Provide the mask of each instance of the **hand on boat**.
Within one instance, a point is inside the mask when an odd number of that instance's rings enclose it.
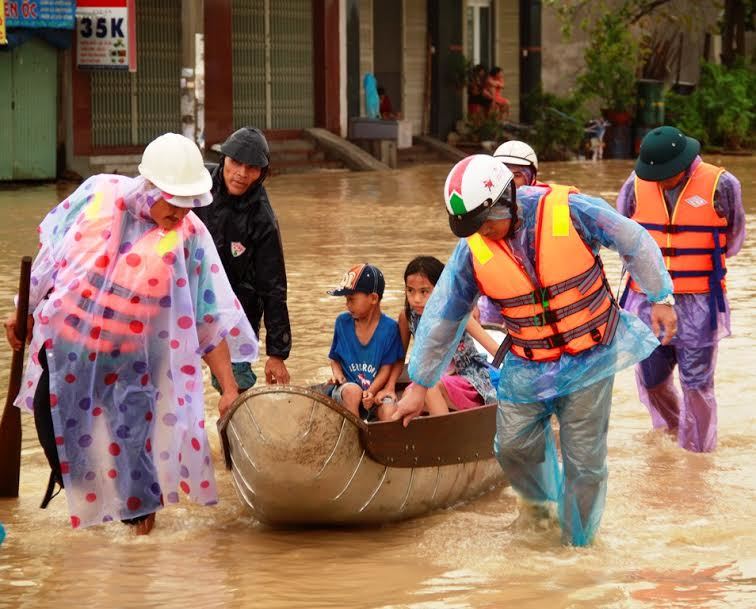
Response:
[[[266,360],[265,369],[266,384],[288,384],[290,380],[290,376],[283,359],[275,356],[271,356]]]
[[[364,407],[368,410],[373,407],[376,402],[374,395],[369,390],[364,390],[362,396],[362,403]]]
[[[410,391],[405,392],[401,400],[397,403],[397,407],[396,411],[393,415],[391,421],[402,419],[404,427],[407,427],[410,421],[421,414],[423,410],[427,388],[420,385],[415,384]]]
[[[221,417],[223,417],[229,409],[233,403],[239,395],[238,389],[234,390],[228,390],[223,393],[218,403],[218,409]]]

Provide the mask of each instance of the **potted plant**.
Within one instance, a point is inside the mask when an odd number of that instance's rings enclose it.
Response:
[[[614,125],[625,125],[630,123],[636,99],[636,76],[640,54],[640,47],[621,15],[609,13],[599,18],[590,29],[589,43],[584,53],[585,69],[578,77],[577,81],[579,93],[587,99],[598,98],[603,115]]]

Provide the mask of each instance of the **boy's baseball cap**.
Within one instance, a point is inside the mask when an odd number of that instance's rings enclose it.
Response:
[[[376,266],[366,263],[354,266],[346,272],[340,284],[337,288],[328,291],[328,295],[339,296],[344,296],[359,293],[363,293],[367,294],[376,293],[382,298],[385,286],[385,282],[383,274]]]

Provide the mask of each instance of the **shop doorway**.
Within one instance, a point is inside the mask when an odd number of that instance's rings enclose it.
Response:
[[[374,73],[379,87],[384,88],[392,103],[392,108],[395,113],[402,111],[402,91],[403,25],[403,0],[383,0],[373,3],[373,35],[374,39],[373,52]]]
[[[32,38],[23,44],[8,51],[0,52],[0,180],[33,180],[54,179],[56,175],[58,88],[58,52],[50,45],[36,38]]]

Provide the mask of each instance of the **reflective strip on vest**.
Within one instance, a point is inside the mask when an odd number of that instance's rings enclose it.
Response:
[[[696,168],[683,188],[675,204],[672,218],[670,219],[662,190],[658,183],[635,179],[636,210],[631,218],[646,228],[661,249],[665,264],[673,281],[675,293],[708,293],[714,291],[723,293],[726,289],[725,281],[727,240],[726,236],[727,220],[717,215],[714,205],[714,196],[719,179],[724,169],[702,162]],[[632,279],[629,286],[636,291],[640,291],[639,287]]]
[[[481,291],[500,307],[509,335],[505,344],[515,355],[535,361],[556,360],[566,353],[573,355],[602,344],[611,343],[619,319],[618,310],[607,284],[600,260],[583,241],[572,223],[569,213],[569,194],[577,191],[569,186],[551,185],[538,204],[536,234],[536,271],[538,282],[534,283],[515,257],[506,241],[494,241],[478,234],[468,238],[476,281]]]

